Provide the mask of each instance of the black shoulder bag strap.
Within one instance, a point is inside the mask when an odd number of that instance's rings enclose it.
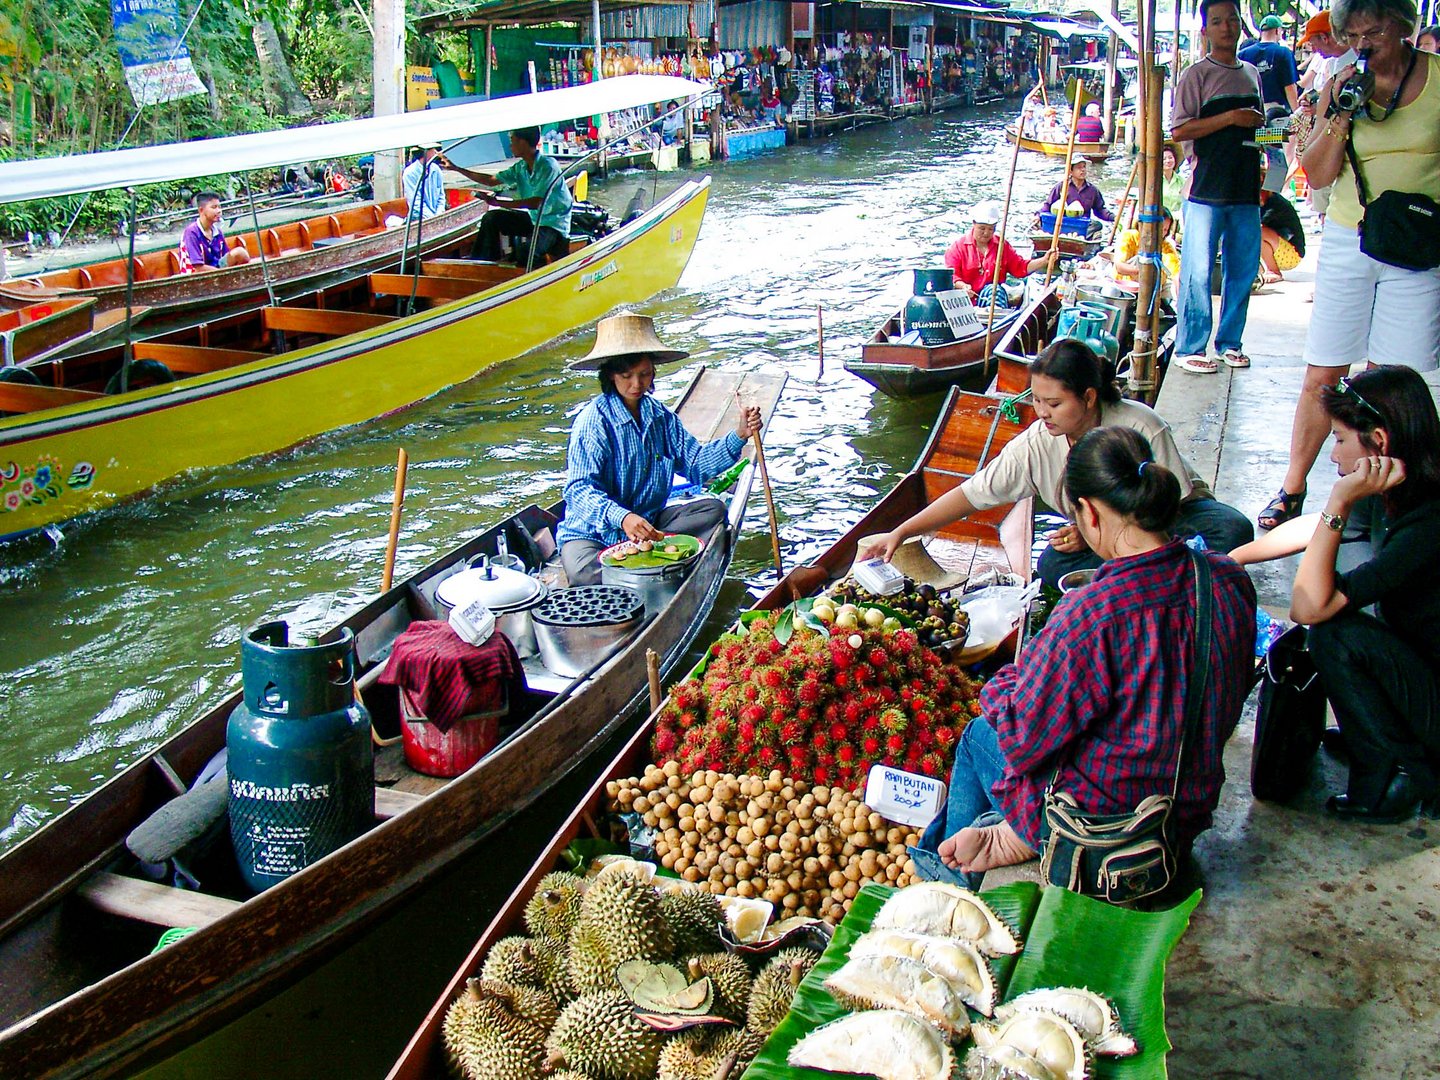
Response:
[[[1194,570],[1196,602],[1196,616],[1192,668],[1187,684],[1184,708],[1184,727],[1176,761],[1176,772],[1172,792],[1172,800],[1177,797],[1181,771],[1187,749],[1197,737],[1205,706],[1205,693],[1209,679],[1210,656],[1213,637],[1213,575],[1209,562],[1202,554],[1189,550]],[[1046,790],[1047,796],[1054,793],[1060,767],[1070,758],[1068,754],[1052,771]]]
[[[1208,560],[1204,555],[1193,550],[1189,552],[1195,570],[1196,615],[1193,664],[1186,691],[1184,729],[1177,759],[1175,780],[1171,798],[1178,798],[1178,788],[1187,750],[1196,741],[1205,707],[1205,693],[1208,685],[1213,635],[1213,573]]]
[[[1346,140],[1345,149],[1355,177],[1357,194],[1362,211],[1362,215],[1369,201],[1357,154],[1354,149],[1354,116]],[[1419,56],[1419,50],[1412,48],[1409,65],[1396,88],[1388,105],[1386,106],[1382,120],[1388,118],[1397,108],[1406,83],[1413,72]],[[1362,109],[1369,109],[1366,104]]]

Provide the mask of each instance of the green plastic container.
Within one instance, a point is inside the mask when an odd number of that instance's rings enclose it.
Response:
[[[227,729],[230,833],[242,875],[255,892],[263,891],[354,839],[374,824],[374,782],[370,716],[354,696],[355,656],[353,634],[345,629],[334,643],[291,645],[287,623],[276,621],[255,626],[242,639],[243,699],[229,717]]]

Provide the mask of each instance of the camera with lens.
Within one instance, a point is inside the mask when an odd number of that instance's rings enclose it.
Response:
[[[1332,115],[1337,112],[1352,113],[1365,104],[1370,98],[1374,90],[1375,80],[1373,73],[1368,70],[1368,54],[1362,53],[1356,63],[1354,71],[1348,79],[1336,89],[1332,97]]]

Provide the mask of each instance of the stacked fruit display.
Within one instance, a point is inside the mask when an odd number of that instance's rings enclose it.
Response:
[[[913,629],[884,627],[884,614],[876,626],[872,617],[853,627],[838,618],[823,630],[762,617],[752,620],[735,633],[726,634],[711,646],[703,675],[676,685],[658,716],[652,747],[657,763],[675,762],[685,776],[698,771],[769,774],[774,768],[797,780],[852,791],[863,785],[872,764],[887,764],[941,779],[948,775],[956,741],[970,719],[978,714],[977,687],[959,667],[922,643]],[[785,641],[777,637],[776,628],[792,629]]]
[[[748,1062],[788,1011],[796,989],[819,957],[807,948],[788,948],[753,962],[724,950],[719,934],[724,915],[715,896],[678,885],[663,894],[648,877],[617,865],[589,880],[561,871],[545,876],[524,911],[527,934],[502,938],[489,950],[479,974],[450,1008],[442,1025],[446,1049],[456,1074],[477,1080],[650,1080],[703,1080],[714,1075],[725,1061]]]
[[[871,608],[890,609],[912,624],[922,644],[933,648],[952,642],[964,643],[969,629],[968,615],[960,609],[959,600],[947,593],[942,593],[928,583],[916,584],[913,579],[906,577],[902,592],[889,596],[875,596],[848,578],[842,580],[828,595],[828,599],[815,602],[818,608],[823,602],[839,619],[848,609],[865,611]]]
[[[848,791],[784,777],[779,771],[763,776],[700,771],[685,775],[674,761],[662,767],[650,766],[641,777],[610,782],[606,787],[613,812],[637,814],[652,833],[654,850],[660,864],[690,882],[703,884],[711,893],[766,899],[785,915],[811,916],[838,923],[865,882],[905,886],[911,879],[907,846],[919,842],[916,830],[890,824]]]

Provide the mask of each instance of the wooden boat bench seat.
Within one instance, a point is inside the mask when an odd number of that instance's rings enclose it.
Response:
[[[96,874],[79,887],[78,892],[81,897],[98,910],[123,918],[169,928],[202,927],[218,920],[240,907],[242,902],[106,872]]]
[[[162,363],[174,373],[182,375],[205,374],[256,361],[269,358],[270,354],[248,350],[182,345],[173,345],[154,342],[138,342],[132,347],[135,359],[150,359]]]
[[[422,274],[426,276],[462,279],[481,283],[487,287],[515,279],[523,275],[522,268],[506,264],[459,258],[436,258],[421,261]]]
[[[262,324],[265,330],[335,336],[343,336],[385,325],[394,320],[394,316],[324,309],[273,306],[262,308]]]
[[[0,383],[0,413],[21,413],[41,411],[92,400],[105,396],[98,392],[14,383]]]
[[[467,297],[491,287],[491,283],[463,278],[434,276],[423,273],[416,278],[413,274],[372,273],[369,279],[372,292],[377,296],[401,296],[408,297],[413,294],[418,297],[441,301],[449,301]]]

